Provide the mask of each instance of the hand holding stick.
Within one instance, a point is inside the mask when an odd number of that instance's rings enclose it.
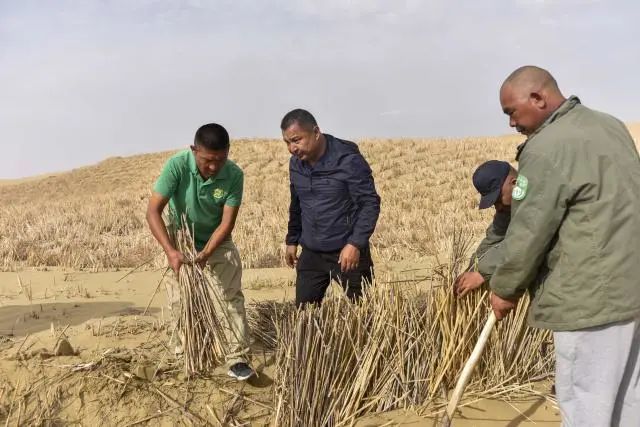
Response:
[[[445,414],[442,423],[442,427],[449,427],[456,409],[475,367],[480,359],[485,346],[497,320],[495,314],[492,310],[483,328],[479,338],[473,350],[471,355],[466,363],[458,380],[455,388],[447,406]]]

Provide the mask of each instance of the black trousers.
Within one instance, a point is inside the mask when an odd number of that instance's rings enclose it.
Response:
[[[361,298],[363,287],[372,283],[373,271],[373,264],[369,247],[360,251],[360,258],[358,267],[351,271],[343,273],[338,262],[340,251],[330,252],[317,252],[303,247],[296,266],[297,273],[296,278],[296,306],[305,304],[321,302],[331,281],[335,280],[345,289],[347,297],[353,300]]]

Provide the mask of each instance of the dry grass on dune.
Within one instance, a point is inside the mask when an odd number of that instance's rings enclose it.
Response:
[[[163,261],[158,247],[148,232],[144,216],[150,189],[164,162],[172,152],[108,159],[96,165],[24,183],[0,186],[0,198],[4,202],[0,208],[0,268],[11,269],[21,265],[38,266],[63,266],[92,269],[132,267],[152,259],[159,265]],[[439,252],[444,228],[455,220],[477,235],[484,229],[488,217],[475,210],[476,196],[468,178],[476,165],[490,158],[512,159],[518,137],[474,138],[451,140],[364,140],[359,145],[371,164],[382,201],[382,213],[372,243],[376,261],[409,260]],[[289,197],[288,178],[288,154],[282,142],[275,140],[248,140],[233,142],[231,156],[245,171],[245,196],[234,238],[239,247],[245,267],[270,267],[282,265],[282,244],[286,230]]]
[[[4,202],[0,208],[0,266],[6,269],[19,265],[40,266],[65,266],[81,268],[125,267],[137,264],[154,256],[159,251],[151,244],[144,217],[144,209],[153,177],[169,152],[148,155],[108,159],[94,166],[87,167],[33,181],[0,187],[0,198]]]
[[[0,185],[0,269],[11,269],[21,265],[38,266],[63,266],[92,269],[132,267],[152,259],[158,266],[164,261],[157,246],[148,232],[144,216],[151,187],[163,164],[172,151],[121,158],[110,158],[98,164],[47,177]],[[477,197],[470,181],[472,170],[483,161],[494,158],[512,160],[520,136],[505,137],[421,140],[417,139],[362,140],[359,145],[371,164],[382,201],[382,213],[372,241],[375,261],[405,260],[410,261],[426,255],[441,253],[446,242],[443,231],[453,223],[461,224],[477,237],[484,231],[490,212],[478,213],[475,207]],[[288,178],[288,154],[282,141],[254,139],[232,142],[231,158],[245,170],[245,191],[244,202],[234,235],[246,268],[282,266],[282,245],[285,235],[289,199]],[[640,124],[629,125],[633,135],[640,135]]]

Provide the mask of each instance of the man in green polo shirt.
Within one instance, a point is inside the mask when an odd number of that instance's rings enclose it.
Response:
[[[189,229],[193,230],[195,247],[198,252],[196,261],[208,266],[224,298],[230,326],[227,334],[230,345],[227,361],[230,376],[244,381],[254,374],[247,362],[249,348],[248,329],[241,285],[242,268],[239,253],[231,237],[241,202],[243,190],[243,172],[235,163],[228,159],[229,147],[229,134],[220,124],[206,124],[197,130],[194,143],[189,150],[181,151],[168,160],[156,182],[148,205],[147,218],[151,232],[165,251],[169,264],[177,275],[185,259],[183,254],[177,250],[170,237],[161,214],[169,202],[170,206],[169,220],[172,225],[180,224],[182,216],[186,217]],[[180,294],[177,281],[171,278],[167,287],[169,304],[174,315],[179,310]],[[176,351],[181,352],[178,345]]]

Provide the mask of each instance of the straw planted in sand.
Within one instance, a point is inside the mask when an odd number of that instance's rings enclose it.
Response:
[[[423,413],[441,414],[447,396],[472,353],[490,310],[487,291],[477,291],[459,300],[452,292],[453,281],[466,257],[455,241],[450,263],[433,282],[431,289],[408,288],[395,285],[374,284],[365,292],[361,301],[353,305],[344,295],[325,299],[321,306],[293,312],[273,323],[277,330],[275,393],[275,424],[283,426],[321,425],[326,426],[351,425],[357,418],[367,413],[403,408],[423,408]],[[545,350],[551,338],[549,332],[530,328],[526,325],[527,298],[522,298],[513,314],[496,326],[493,334],[487,336],[487,345],[468,381],[465,397],[469,399],[483,398],[511,398],[535,394],[531,386],[532,380],[550,375],[553,369],[553,352]]]

